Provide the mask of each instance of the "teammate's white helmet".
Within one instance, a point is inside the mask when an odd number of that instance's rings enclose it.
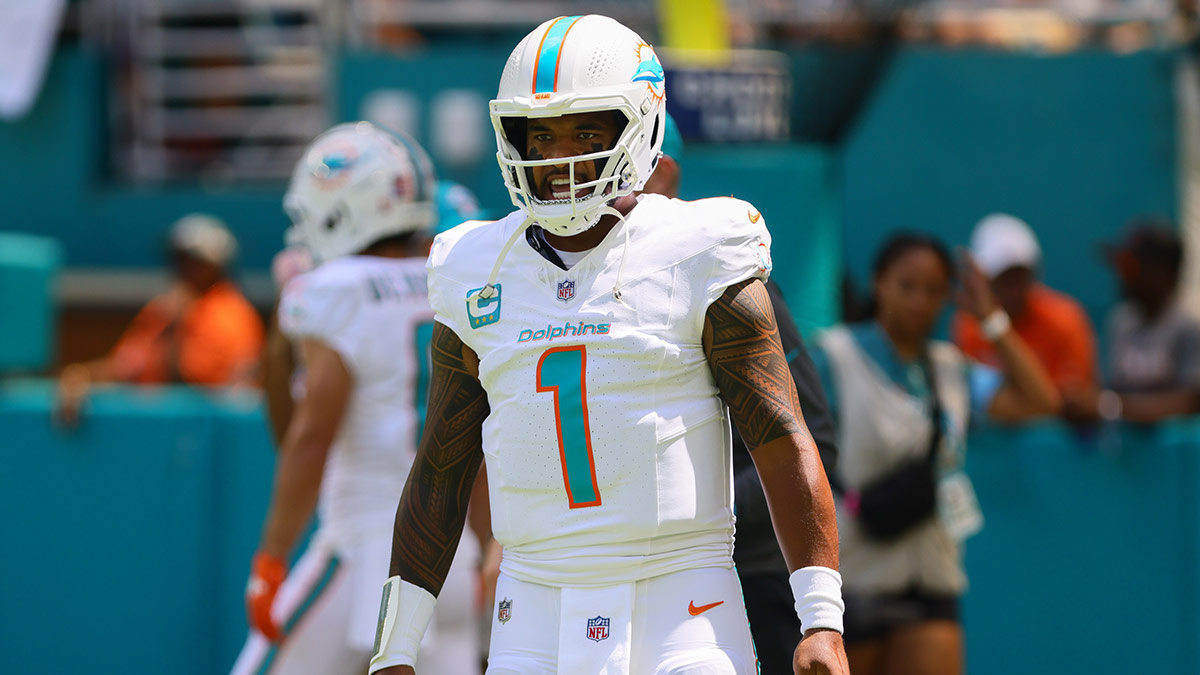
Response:
[[[295,169],[284,200],[284,208],[293,223],[287,234],[287,243],[308,247],[316,263],[359,252],[374,242],[389,236],[430,229],[436,223],[435,181],[431,163],[425,152],[417,143],[402,135],[394,135],[366,122],[339,124],[317,137],[306,149]]]
[[[562,17],[545,22],[525,37],[511,54],[502,75],[496,100],[490,101],[490,114],[498,142],[498,159],[512,202],[546,230],[561,236],[573,236],[595,225],[610,200],[642,188],[658,162],[665,126],[665,91],[663,69],[652,47],[631,30],[611,18],[597,15]],[[628,120],[612,149],[566,158],[527,160],[522,156],[525,146],[523,119],[552,117],[598,111],[620,111]],[[570,164],[570,199],[537,200],[529,176],[529,167]],[[596,180],[575,184],[574,163],[599,160],[603,166]]]

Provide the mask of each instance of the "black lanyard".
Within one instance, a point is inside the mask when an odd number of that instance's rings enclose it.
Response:
[[[567,265],[563,262],[557,251],[546,241],[544,229],[537,225],[531,225],[525,231],[525,236],[526,240],[533,249],[548,261],[564,270],[568,269]]]

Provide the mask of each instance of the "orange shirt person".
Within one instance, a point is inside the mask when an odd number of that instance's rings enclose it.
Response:
[[[1034,353],[1060,393],[1089,390],[1096,386],[1097,359],[1095,332],[1085,312],[1073,298],[1049,288],[1037,281],[1036,271],[1040,262],[1040,248],[1032,231],[1023,221],[1005,214],[992,214],[980,221],[972,235],[971,250],[981,268],[991,280],[994,292],[1011,319],[1012,327]],[[954,341],[965,353],[984,363],[996,365],[999,361],[986,335],[987,329],[973,317],[960,312],[954,318],[952,329]]]
[[[169,289],[143,306],[107,357],[64,367],[59,380],[59,414],[67,421],[74,422],[92,382],[114,381],[144,384],[184,383],[211,387],[253,383],[264,338],[260,316],[226,276],[226,268],[237,248],[232,234],[215,218],[194,214],[180,220],[171,228],[170,243],[175,278]]]

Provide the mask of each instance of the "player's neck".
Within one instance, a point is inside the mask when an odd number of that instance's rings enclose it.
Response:
[[[574,252],[589,251],[600,244],[618,222],[617,216],[609,215],[604,215],[596,225],[583,232],[573,236],[567,237],[558,236],[546,231],[545,236],[546,242],[559,251]],[[613,200],[612,206],[624,216],[628,214],[637,204],[637,199],[632,194]]]

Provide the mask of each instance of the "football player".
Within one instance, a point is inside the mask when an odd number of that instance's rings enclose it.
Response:
[[[247,608],[252,630],[233,673],[362,673],[372,653],[379,583],[387,578],[390,532],[397,495],[408,474],[420,428],[429,373],[428,345],[434,317],[427,299],[424,263],[436,217],[433,174],[429,158],[416,143],[363,122],[336,126],[313,141],[296,167],[283,204],[293,223],[287,239],[308,251],[316,267],[288,281],[277,310],[280,331],[297,347],[303,392],[286,416],[269,511],[247,588]],[[448,597],[422,654],[422,664],[433,672],[478,672],[478,643],[473,611],[474,593],[473,562],[478,556],[478,541],[467,537],[449,574]],[[320,523],[305,552],[290,572],[286,563],[316,510]]]
[[[428,262],[430,299],[435,312],[431,390],[425,433],[396,515],[391,572],[384,590],[372,673],[410,673],[463,529],[474,476],[486,460],[494,535],[504,547],[489,656],[488,673],[756,673],[756,663],[732,556],[733,526],[729,412],[738,423],[763,480],[805,635],[794,652],[793,667],[801,673],[846,673],[834,505],[819,457],[803,421],[763,281],[771,270],[770,239],[761,215],[751,204],[730,198],[685,202],[637,192],[654,170],[663,143],[665,90],[662,67],[652,47],[613,19],[591,15],[550,20],[527,35],[510,56],[490,108],[504,181],[518,211],[495,223],[467,223],[437,237]]]

